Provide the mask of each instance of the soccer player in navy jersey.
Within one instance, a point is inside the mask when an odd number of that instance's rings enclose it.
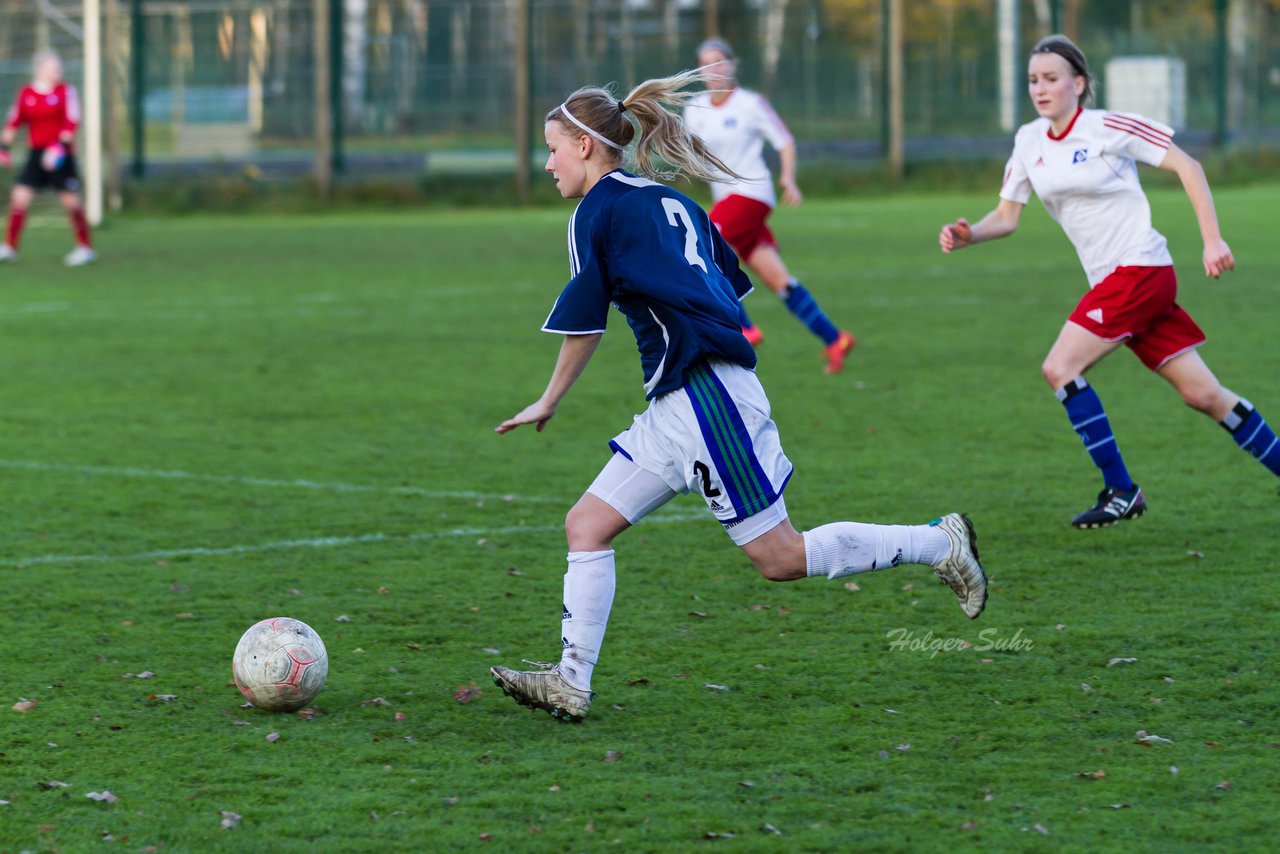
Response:
[[[545,116],[544,134],[550,152],[546,166],[563,198],[582,198],[567,226],[571,276],[542,328],[565,337],[550,381],[541,398],[495,428],[500,435],[528,423],[542,431],[596,350],[612,304],[624,315],[638,342],[648,408],[611,442],[613,456],[567,516],[568,566],[564,581],[561,661],[529,672],[492,667],[493,681],[520,704],[545,710],[562,721],[581,721],[591,705],[591,682],[615,592],[615,537],[681,492],[701,493],[713,515],[766,579],[783,581],[815,576],[831,578],[910,563],[927,564],[952,589],[966,615],[977,618],[986,603],[987,586],[969,519],[955,512],[922,526],[890,526],[838,521],[799,534],[789,520],[781,494],[793,472],[770,416],[770,404],[754,372],[756,354],[738,326],[738,301],[752,289],[735,256],[701,208],[689,198],[642,175],[660,176],[654,160],[658,156],[677,173],[700,179],[733,172],[688,131],[677,113],[696,71],[637,85],[621,102],[600,88],[581,88]],[[623,151],[636,135],[636,174],[621,169]]]
[[[1034,191],[1074,245],[1084,267],[1090,288],[1068,319],[1042,366],[1044,377],[1064,405],[1070,422],[1103,476],[1104,487],[1094,505],[1073,518],[1075,528],[1103,527],[1142,515],[1147,508],[1143,491],[1130,477],[1098,395],[1084,377],[1086,371],[1124,343],[1149,368],[1175,387],[1186,404],[1220,422],[1242,448],[1280,476],[1280,442],[1252,403],[1222,386],[1196,350],[1207,339],[1196,323],[1176,302],[1177,282],[1165,238],[1152,227],[1150,207],[1138,180],[1137,161],[1177,173],[1189,198],[1204,242],[1202,261],[1206,275],[1216,278],[1236,265],[1231,250],[1221,236],[1211,192],[1200,164],[1172,142],[1173,129],[1143,116],[1085,108],[1091,96],[1091,79],[1083,52],[1064,36],[1056,35],[1040,40],[1029,61],[1029,92],[1040,117],[1018,130],[996,208],[972,226],[964,218],[942,227],[939,240],[943,252],[1010,235],[1017,229],[1023,208]]]
[[[63,81],[61,60],[55,52],[44,52],[35,57],[33,81],[19,91],[0,132],[0,165],[12,165],[10,149],[19,127],[24,123],[28,125],[30,147],[26,164],[12,190],[9,220],[5,241],[0,247],[0,262],[16,261],[19,241],[29,207],[39,189],[50,186],[58,191],[60,200],[70,219],[78,245],[64,258],[67,265],[78,266],[90,263],[97,258],[92,248],[88,222],[78,194],[80,183],[73,147],[75,133],[80,120],[80,107],[75,87]]]

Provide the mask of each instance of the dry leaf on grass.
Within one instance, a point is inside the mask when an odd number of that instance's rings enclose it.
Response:
[[[120,799],[109,791],[104,789],[102,792],[90,792],[85,795],[86,798],[96,801],[102,802],[115,803]]]
[[[39,788],[46,790],[50,790],[69,787],[69,784],[58,780],[50,780],[48,781],[42,781],[37,784]]]
[[[344,614],[336,617],[334,621],[344,623],[351,622],[351,618]]]
[[[1228,781],[1224,780],[1215,785],[1215,789],[1219,791],[1229,791],[1233,785]]]
[[[1106,770],[1100,769],[1092,772],[1086,771],[1082,771],[1076,772],[1075,776],[1084,778],[1099,779],[1106,777]]]
[[[271,732],[265,736],[265,740],[271,743],[273,743],[279,740],[280,736],[279,732]]]
[[[36,708],[38,704],[38,700],[29,700],[21,697],[20,700],[12,706],[13,711],[20,713],[26,713]]]
[[[379,697],[368,699],[362,702],[361,706],[380,705],[389,706],[390,704],[385,698]]]
[[[619,760],[623,757],[623,753],[620,751],[608,751],[603,755],[603,760],[607,762],[614,762]]]
[[[1112,667],[1121,664],[1128,664],[1137,662],[1140,659],[1128,657],[1117,657],[1109,660],[1107,666]]]
[[[405,712],[396,711],[394,715],[394,720],[397,722],[401,722],[407,720],[408,716]]]
[[[776,835],[783,835],[781,830],[771,824],[766,822],[761,826],[760,830],[763,832],[770,833]]]
[[[1034,830],[1039,833],[1043,835],[1049,835],[1048,829],[1043,825],[1037,822],[1034,826]]]
[[[221,811],[221,828],[226,829],[234,827],[241,821],[242,815],[229,811]]]
[[[470,685],[459,685],[453,692],[453,697],[457,702],[465,704],[471,702],[483,694],[483,691],[475,683]]]
[[[719,691],[726,691],[730,690],[728,686],[711,683],[704,683],[704,687],[712,690]]]
[[[1171,739],[1165,738],[1158,735],[1148,733],[1144,730],[1139,730],[1135,733],[1136,743],[1149,746],[1152,744],[1169,744],[1173,743]]]
[[[148,694],[148,699],[155,701],[169,702],[177,698],[177,695],[167,694]]]

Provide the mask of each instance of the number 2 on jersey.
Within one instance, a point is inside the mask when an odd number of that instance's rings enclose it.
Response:
[[[707,265],[699,254],[697,235],[687,209],[677,200],[670,197],[664,197],[661,204],[666,212],[669,224],[676,227],[683,226],[685,233],[684,255],[689,265],[701,268],[705,274],[708,270]]]

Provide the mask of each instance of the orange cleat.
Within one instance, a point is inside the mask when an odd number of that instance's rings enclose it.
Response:
[[[846,356],[856,347],[856,339],[850,332],[841,331],[836,341],[824,348],[824,353],[826,360],[826,373],[831,374],[839,373],[843,369]]]
[[[753,325],[748,327],[743,327],[741,331],[746,340],[754,347],[759,346],[763,339],[763,332],[756,326]]]

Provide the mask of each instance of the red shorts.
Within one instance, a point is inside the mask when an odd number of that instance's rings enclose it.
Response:
[[[1156,370],[1175,357],[1206,342],[1205,335],[1188,313],[1176,303],[1177,283],[1173,267],[1121,266],[1085,294],[1068,320],[1108,342],[1126,339],[1125,343],[1150,370]]]
[[[747,261],[754,250],[760,246],[777,247],[777,242],[765,221],[772,210],[770,206],[758,200],[735,194],[731,194],[714,205],[709,214],[710,220],[716,225],[725,241],[730,245],[742,261]]]

